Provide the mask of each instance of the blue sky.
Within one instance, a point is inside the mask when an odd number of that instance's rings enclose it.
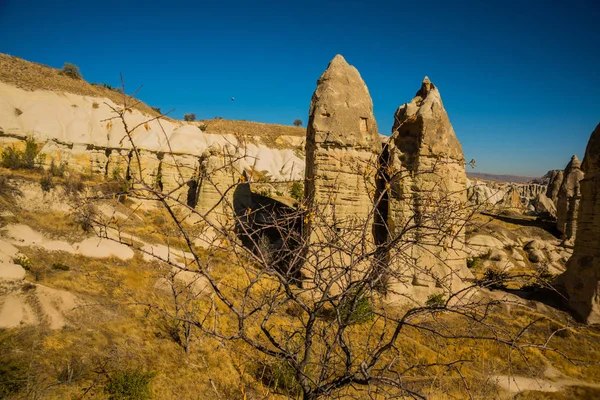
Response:
[[[600,7],[592,1],[467,1],[461,2],[301,1],[147,1],[0,0],[0,51],[58,68],[66,61],[78,65],[87,81],[117,84],[122,71],[128,90],[143,84],[140,99],[163,110],[175,108],[174,118],[193,111],[200,118],[220,117],[289,124],[297,117],[307,122],[310,99],[317,79],[335,54],[340,53],[359,70],[370,91],[380,132],[389,135],[396,108],[411,99],[426,74],[438,87],[467,159],[477,160],[476,171],[539,176],[551,169],[564,168],[572,154],[583,157],[587,140],[600,119]]]

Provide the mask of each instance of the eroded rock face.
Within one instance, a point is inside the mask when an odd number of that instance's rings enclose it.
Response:
[[[580,186],[581,197],[577,222],[577,234],[575,240],[574,252],[567,265],[567,270],[563,277],[563,282],[572,309],[589,324],[600,324],[600,123],[592,134],[587,146],[582,168],[586,176],[579,182]]]
[[[564,178],[558,193],[557,208],[557,227],[566,243],[572,242],[575,238],[577,227],[578,213],[580,197],[580,181],[584,178],[584,173],[581,169],[581,162],[574,154],[564,171]]]
[[[353,66],[349,65],[341,55],[336,55],[319,79],[311,102],[306,144],[306,170],[305,197],[310,211],[309,226],[319,217],[322,223],[335,221],[341,227],[361,226],[369,221],[373,204],[374,184],[377,158],[381,150],[381,144],[373,111],[372,101],[367,88],[358,71]]]
[[[455,290],[463,285],[463,278],[471,276],[467,268],[463,250],[464,238],[462,208],[467,200],[467,181],[462,147],[456,136],[444,107],[438,88],[426,77],[412,101],[399,107],[395,115],[395,120],[389,145],[389,156],[392,172],[388,224],[393,236],[407,223],[417,224],[419,228],[412,232],[417,243],[410,250],[411,266],[401,260],[394,268],[406,268],[407,281],[405,286],[420,287],[424,294],[442,290]]]
[[[556,205],[558,201],[558,195],[563,179],[564,175],[564,171],[560,170],[553,170],[548,174],[550,174],[546,194],[547,197],[551,199],[554,203]]]

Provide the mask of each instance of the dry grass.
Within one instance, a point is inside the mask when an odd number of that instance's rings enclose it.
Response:
[[[74,79],[67,76],[59,74],[60,70],[44,65],[27,61],[20,58],[0,53],[0,81],[10,84],[29,91],[38,90],[45,90],[59,92],[65,92],[79,95],[103,98],[108,98],[116,104],[123,104],[123,95],[104,87],[92,85],[84,80]],[[151,116],[158,116],[159,114],[150,107],[143,103],[139,103],[135,108],[144,113]]]
[[[206,125],[206,133],[228,134],[232,134],[248,136],[274,137],[281,136],[299,136],[304,137],[306,134],[306,129],[301,127],[290,126],[275,124],[270,124],[257,122],[238,120],[212,119],[206,120],[198,121],[199,125]]]

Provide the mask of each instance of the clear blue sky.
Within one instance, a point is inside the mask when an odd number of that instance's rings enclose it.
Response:
[[[0,51],[58,68],[67,60],[79,66],[86,80],[116,85],[122,72],[129,90],[143,83],[144,87],[139,97],[149,104],[167,110],[175,107],[174,118],[193,111],[200,118],[222,117],[288,124],[298,117],[306,123],[310,100],[318,77],[337,52],[359,69],[371,93],[380,132],[389,135],[395,109],[412,98],[425,74],[438,86],[467,159],[476,158],[476,171],[540,176],[550,169],[563,168],[573,153],[582,157],[590,134],[600,119],[600,4],[596,1],[475,1],[461,2],[295,1],[154,1],[0,0]]]

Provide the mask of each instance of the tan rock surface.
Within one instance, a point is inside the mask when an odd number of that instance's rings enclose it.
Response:
[[[567,270],[561,279],[569,299],[569,303],[572,309],[584,320],[589,323],[596,324],[600,323],[600,123],[592,134],[588,143],[582,168],[586,176],[579,182],[581,195],[577,224],[577,232],[573,255],[567,264]]]
[[[461,211],[467,200],[467,184],[462,147],[456,136],[444,107],[439,91],[426,76],[412,101],[399,107],[395,115],[395,121],[389,146],[390,162],[395,175],[391,182],[391,188],[388,226],[392,232],[410,221],[416,221],[419,227],[412,233],[418,237],[417,243],[409,249],[410,265],[400,262],[395,268],[407,268],[406,274],[408,279],[412,276],[413,285],[439,290],[452,291],[463,286],[463,278],[472,276],[466,265],[464,246],[463,215]]]
[[[564,171],[564,178],[558,193],[557,208],[557,228],[562,234],[563,239],[567,242],[571,242],[575,239],[577,228],[578,213],[581,194],[580,185],[580,181],[584,178],[584,173],[581,169],[581,163],[575,154],[574,154]]]

